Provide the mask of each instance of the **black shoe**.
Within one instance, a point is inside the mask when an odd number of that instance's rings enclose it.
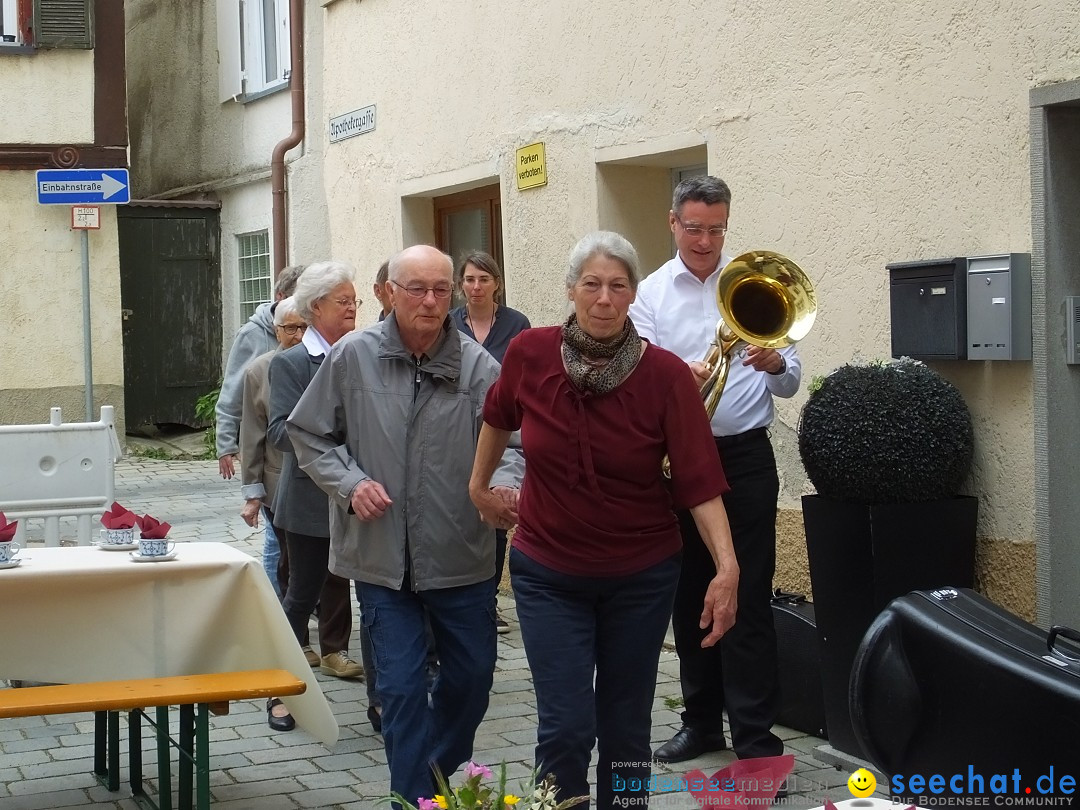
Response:
[[[670,740],[658,748],[654,753],[654,757],[657,761],[671,763],[680,762],[696,758],[707,752],[725,750],[727,746],[723,733],[706,733],[684,725]]]
[[[369,706],[367,710],[367,716],[371,725],[376,733],[382,733],[382,724],[380,711],[378,707],[373,706]]]
[[[283,704],[279,698],[272,698],[267,701],[267,710],[268,724],[270,728],[276,731],[292,731],[295,727],[295,720],[290,713],[280,717],[273,715],[273,708]]]

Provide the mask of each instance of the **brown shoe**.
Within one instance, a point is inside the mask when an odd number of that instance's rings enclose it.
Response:
[[[309,666],[313,668],[320,666],[322,660],[318,654],[313,650],[311,646],[304,646],[302,650]]]
[[[364,670],[361,664],[351,659],[346,651],[340,651],[324,656],[321,660],[320,668],[322,673],[341,678],[347,678],[364,679]]]

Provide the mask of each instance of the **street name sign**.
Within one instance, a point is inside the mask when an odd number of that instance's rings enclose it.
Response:
[[[69,205],[92,204],[124,204],[130,201],[129,175],[127,169],[119,168],[98,169],[37,170],[36,176],[38,203],[43,204],[62,204]]]

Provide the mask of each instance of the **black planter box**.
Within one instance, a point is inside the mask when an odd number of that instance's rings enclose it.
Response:
[[[821,673],[829,743],[837,750],[864,757],[852,728],[848,704],[848,684],[856,651],[869,625],[891,600],[914,590],[973,586],[978,499],[964,496],[942,501],[873,505],[854,504],[813,495],[803,497],[803,515],[817,625],[821,646]]]

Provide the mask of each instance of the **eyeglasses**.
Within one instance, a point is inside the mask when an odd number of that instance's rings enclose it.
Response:
[[[706,228],[699,225],[686,225],[676,214],[675,218],[687,235],[693,238],[698,238],[707,232],[710,238],[719,238],[724,236],[728,229],[726,226],[714,226]]]
[[[337,299],[332,299],[339,307],[344,308],[352,307],[354,308],[358,308],[362,305],[363,301],[361,298],[341,298]]]
[[[403,285],[391,279],[391,283],[404,290],[407,295],[413,298],[420,299],[425,298],[428,292],[432,292],[437,299],[447,299],[452,293],[452,286],[449,284],[440,284],[430,287],[418,284]]]
[[[304,333],[308,327],[308,324],[292,325],[280,325],[280,324],[275,327],[281,329],[286,335],[293,336],[299,331],[300,333]]]

